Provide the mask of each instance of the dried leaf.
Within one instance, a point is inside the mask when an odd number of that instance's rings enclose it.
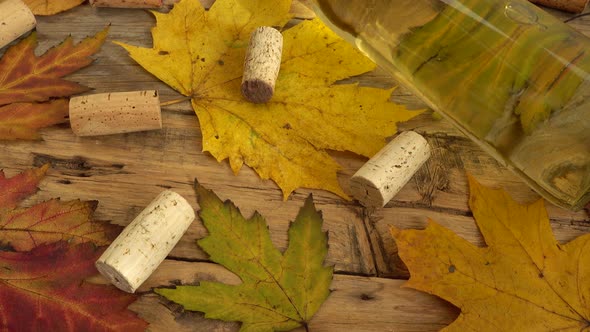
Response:
[[[259,26],[283,26],[290,18],[291,0],[217,0],[207,12],[197,0],[181,0],[168,14],[153,12],[158,24],[152,29],[154,48],[141,48],[120,43],[140,65],[182,94],[192,98],[192,105],[199,119],[203,136],[203,149],[209,152],[219,161],[227,159],[236,175],[244,163],[255,169],[262,179],[273,179],[282,190],[285,200],[292,191],[300,187],[325,189],[347,198],[337,180],[337,172],[341,167],[328,155],[327,150],[351,151],[369,158],[385,145],[385,138],[396,133],[396,123],[420,114],[388,102],[392,90],[359,87],[355,84],[334,85],[337,81],[373,70],[374,64],[316,20],[306,22],[284,31],[284,49],[282,63],[274,97],[269,103],[261,105],[247,102],[240,93],[240,88],[244,57],[251,32]]]
[[[40,138],[38,130],[45,127],[66,122],[69,110],[69,104],[67,99],[58,99],[44,103],[16,103],[3,106],[0,107],[0,140],[32,139],[36,139]]]
[[[4,140],[13,139],[35,139],[39,137],[37,129],[64,122],[68,111],[68,102],[64,99],[53,100],[51,99],[68,97],[88,90],[88,88],[76,83],[65,80],[63,77],[89,65],[93,60],[89,57],[98,51],[107,37],[108,28],[93,37],[89,37],[75,46],[72,38],[68,37],[62,44],[49,50],[40,57],[35,56],[34,51],[37,45],[35,32],[17,44],[8,49],[0,61],[0,139]]]
[[[35,192],[49,165],[45,166],[30,170],[8,179],[0,171],[0,242],[3,246],[0,257],[0,330],[12,331],[143,331],[147,324],[125,308],[137,298],[119,291],[112,286],[94,285],[84,282],[88,278],[97,274],[94,263],[105,248],[95,246],[106,244],[114,237],[119,227],[103,222],[93,222],[91,218],[97,202],[88,202],[51,200],[26,209],[14,209],[19,202]]]
[[[52,15],[71,9],[83,3],[86,0],[22,0],[31,10],[35,15],[39,15],[44,16]]]
[[[273,246],[265,220],[258,213],[248,220],[241,215],[239,210],[229,201],[223,202],[212,192],[197,184],[196,189],[200,207],[199,215],[210,233],[207,237],[198,241],[199,246],[209,254],[212,261],[221,264],[240,277],[243,282],[238,286],[202,281],[199,286],[179,286],[174,289],[159,288],[156,292],[184,306],[187,310],[202,311],[207,318],[242,322],[241,331],[284,331],[306,325],[328,296],[333,270],[323,265],[327,252],[327,236],[322,231],[322,216],[316,209],[310,196],[289,229],[289,246],[283,254]]]
[[[11,179],[6,179],[3,173],[0,173],[0,245],[19,251],[28,251],[42,244],[51,243],[63,240],[72,244],[90,242],[100,246],[109,244],[120,231],[120,227],[104,222],[97,222],[92,220],[92,215],[97,206],[97,202],[89,201],[83,202],[78,200],[65,202],[55,199],[40,203],[28,208],[15,208],[18,202],[36,191],[38,183],[47,171],[48,165],[25,172]]]
[[[4,105],[19,102],[43,102],[51,98],[66,97],[89,90],[88,88],[76,83],[64,80],[63,77],[91,64],[93,60],[89,57],[100,49],[108,34],[108,28],[93,37],[89,37],[75,46],[70,36],[61,44],[49,50],[40,57],[35,56],[34,51],[37,45],[36,33],[33,33],[19,43],[8,49],[0,61],[0,105]]]
[[[91,242],[97,245],[108,245],[120,231],[117,226],[102,222],[92,221],[91,216],[97,206],[97,202],[89,201],[84,202],[75,200],[76,201],[63,202],[57,198],[26,209],[17,209],[5,214],[0,214],[0,238],[9,239],[8,245],[18,251],[30,250],[40,244],[49,243],[65,240],[72,244],[76,243]]]
[[[13,209],[24,199],[33,194],[38,190],[37,186],[39,182],[45,175],[50,165],[44,165],[44,166],[25,171],[11,178],[7,178],[2,170],[0,170],[0,211]]]
[[[144,331],[147,324],[125,308],[135,300],[136,296],[122,292],[111,286],[97,285],[84,282],[85,279],[96,274],[94,263],[103,251],[88,243],[72,246],[64,242],[40,246],[29,252],[0,252],[0,320],[2,329],[8,331]]]
[[[476,247],[431,220],[426,230],[401,230],[393,228],[392,233],[397,243],[400,256],[410,270],[411,277],[406,286],[439,296],[461,308],[462,312],[458,319],[444,330],[449,331],[579,331],[587,329],[590,323],[590,234],[582,236],[564,245],[558,243],[553,235],[543,201],[539,201],[529,205],[521,205],[513,201],[504,191],[485,188],[470,177],[470,205],[479,228],[488,246],[483,248]]]

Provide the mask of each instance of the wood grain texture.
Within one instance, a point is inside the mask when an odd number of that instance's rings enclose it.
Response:
[[[121,8],[160,8],[163,4],[162,0],[90,0],[89,3],[93,6],[98,7]]]
[[[226,162],[219,163],[202,151],[198,121],[188,103],[163,107],[162,131],[133,133],[104,137],[82,138],[74,136],[68,125],[43,130],[43,142],[0,142],[0,166],[9,176],[33,166],[49,162],[53,165],[38,194],[26,201],[25,205],[55,197],[100,201],[96,217],[126,226],[162,190],[171,189],[186,197],[194,208],[198,208],[192,186],[195,177],[206,187],[214,190],[223,199],[232,199],[247,217],[257,210],[267,218],[273,242],[282,250],[287,246],[287,226],[295,217],[305,198],[311,193],[325,218],[324,229],[330,232],[327,264],[335,265],[336,273],[332,295],[313,322],[311,331],[437,331],[453,320],[457,312],[452,306],[433,297],[399,287],[408,274],[396,253],[395,244],[389,234],[389,225],[405,228],[424,226],[427,217],[433,218],[473,243],[483,244],[469,211],[466,170],[485,185],[506,188],[518,201],[527,202],[538,199],[538,195],[444,120],[437,120],[428,112],[402,125],[400,130],[414,130],[424,136],[432,147],[432,156],[426,164],[385,208],[374,211],[367,210],[356,202],[347,202],[330,193],[312,190],[298,190],[284,203],[279,189],[273,182],[260,180],[252,170],[245,168],[235,177]],[[95,64],[68,78],[94,88],[96,93],[157,89],[163,102],[181,97],[134,63],[123,49],[109,42],[117,40],[140,46],[151,46],[150,28],[155,21],[147,11],[103,8],[99,9],[84,5],[62,14],[38,19],[38,30],[41,52],[58,43],[71,33],[77,41],[111,24],[109,39],[96,58]],[[223,269],[207,262],[207,256],[194,243],[207,233],[200,221],[196,220],[165,262],[139,291],[144,295],[132,308],[150,322],[152,331],[237,331],[238,324],[205,320],[201,314],[184,312],[151,292],[151,287],[211,280],[240,281],[226,276]],[[548,205],[554,231],[561,242],[590,231],[590,222],[584,212],[574,213]],[[338,178],[346,189],[349,179],[367,160],[349,153],[333,153],[343,169]],[[383,72],[378,70],[353,80],[369,86],[390,87],[396,83]],[[402,88],[397,88],[392,98],[415,109],[425,105]],[[586,33],[590,33],[590,18],[581,18],[570,24]]]

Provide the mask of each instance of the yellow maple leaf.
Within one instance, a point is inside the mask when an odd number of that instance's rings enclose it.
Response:
[[[23,0],[35,15],[39,15],[44,16],[52,15],[71,9],[83,3],[86,0]]]
[[[470,206],[480,230],[488,246],[483,248],[477,247],[462,239],[450,231],[431,221],[425,230],[400,230],[392,227],[392,233],[397,243],[400,256],[409,269],[412,276],[405,286],[436,295],[461,308],[461,315],[444,331],[587,331],[590,327],[590,234],[582,236],[564,245],[558,243],[553,236],[548,217],[542,200],[529,205],[521,205],[512,200],[504,191],[486,188],[470,178]]]
[[[292,191],[300,187],[325,189],[347,198],[336,178],[340,167],[326,151],[331,150],[350,151],[369,157],[384,146],[386,138],[396,133],[396,122],[407,120],[419,113],[388,102],[392,90],[366,88],[355,85],[333,85],[336,81],[373,70],[375,65],[316,20],[308,21],[284,31],[284,48],[281,69],[273,99],[267,104],[252,104],[241,97],[240,86],[246,49],[251,32],[259,26],[284,26],[290,19],[291,0],[217,0],[207,12],[197,0],[182,0],[167,14],[153,12],[158,23],[152,30],[154,48],[141,48],[120,43],[140,65],[182,94],[191,98],[193,107],[199,119],[203,136],[203,150],[210,152],[219,162],[228,158],[232,169],[236,175],[244,163],[254,168],[261,178],[274,180],[282,190],[285,200]]]

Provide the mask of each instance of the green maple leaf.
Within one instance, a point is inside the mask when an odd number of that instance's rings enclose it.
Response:
[[[159,288],[156,292],[175,302],[184,306],[186,310],[205,312],[205,317],[227,321],[239,321],[243,323],[240,331],[285,331],[306,325],[328,296],[334,268],[324,266],[324,261],[327,254],[327,235],[322,230],[322,217],[320,212],[315,209],[311,195],[307,200],[289,229],[289,246],[283,254],[272,244],[267,226],[263,217],[257,213],[247,221],[231,201],[222,202],[212,191],[195,184],[197,195],[201,209],[198,214],[210,233],[207,237],[198,241],[199,246],[209,254],[211,260],[222,265],[240,277],[243,282],[239,285],[229,285],[213,282],[202,281],[199,286],[180,286],[173,289]]]

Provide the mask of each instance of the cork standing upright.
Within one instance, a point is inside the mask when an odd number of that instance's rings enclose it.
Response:
[[[245,59],[244,70],[241,88],[243,96],[248,100],[254,103],[266,103],[272,98],[275,89],[275,85],[279,72],[282,58],[283,40],[282,34],[277,30],[271,27],[259,27],[252,33]]]

